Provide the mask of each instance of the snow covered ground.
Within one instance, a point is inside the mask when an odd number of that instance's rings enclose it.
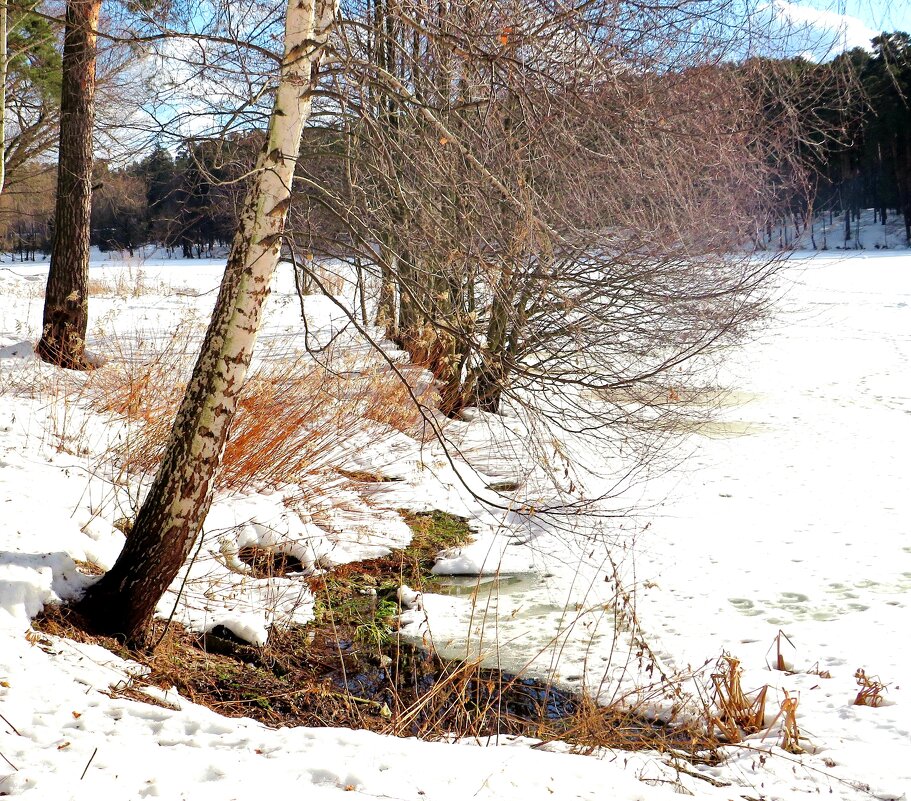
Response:
[[[609,699],[666,674],[698,668],[726,651],[742,660],[747,690],[770,684],[769,725],[785,692],[799,695],[798,720],[807,754],[793,755],[778,749],[780,722],[731,751],[726,764],[699,770],[713,782],[674,771],[659,754],[601,754],[602,759],[529,749],[529,743],[502,741],[498,747],[425,743],[344,730],[271,730],[251,720],[227,720],[168,693],[177,710],[140,704],[109,691],[129,680],[130,665],[98,648],[27,634],[30,619],[46,602],[72,597],[87,581],[76,562],[111,566],[123,539],[113,523],[135,504],[138,483],[118,482],[99,458],[128,433],[115,419],[84,411],[86,394],[32,357],[47,265],[0,264],[0,793],[38,799],[107,798],[241,799],[269,791],[407,799],[520,798],[662,798],[679,786],[700,797],[792,799],[823,793],[840,799],[907,798],[911,789],[911,717],[903,690],[911,679],[907,607],[911,582],[911,496],[906,488],[911,437],[911,256],[906,252],[865,252],[796,257],[783,276],[781,311],[769,329],[731,355],[724,374],[731,393],[717,421],[681,444],[677,467],[638,488],[641,513],[620,522],[587,515],[553,521],[507,503],[488,486],[522,481],[524,497],[543,492],[521,420],[480,415],[451,424],[448,434],[475,469],[399,432],[369,426],[323,458],[321,470],[367,471],[394,479],[359,491],[342,484],[310,510],[285,505],[294,488],[220,497],[212,509],[199,557],[190,567],[176,617],[199,630],[223,624],[259,643],[275,618],[308,619],[313,601],[293,579],[255,580],[237,569],[236,548],[253,542],[288,550],[309,566],[363,558],[408,540],[393,508],[440,509],[472,517],[477,542],[438,561],[438,573],[484,573],[483,578],[453,578],[449,594],[426,595],[403,614],[404,632],[453,656],[480,653],[503,667],[528,669]],[[105,259],[90,270],[103,289],[92,300],[92,349],[109,352],[113,335],[139,346],[185,326],[189,343],[199,336],[224,263]],[[298,302],[286,269],[270,302],[262,352],[274,356],[302,337]],[[307,298],[309,334],[352,350],[363,345],[330,300]],[[858,667],[890,685],[878,708],[853,706]],[[636,589],[634,610],[642,631],[614,625],[615,578]],[[698,701],[698,682],[684,681],[665,701]],[[778,632],[789,671],[774,670]],[[176,591],[158,607],[165,616],[175,609]]]

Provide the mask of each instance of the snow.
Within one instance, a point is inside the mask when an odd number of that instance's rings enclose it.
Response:
[[[903,688],[909,686],[908,601],[911,584],[911,497],[907,490],[911,429],[911,257],[908,252],[871,250],[795,255],[782,276],[780,311],[769,327],[729,356],[722,379],[731,392],[714,421],[679,444],[675,466],[633,487],[623,500],[639,512],[612,518],[610,502],[560,517],[535,511],[566,493],[540,465],[532,430],[521,417],[494,417],[475,411],[445,426],[450,449],[374,424],[329,447],[301,484],[221,493],[214,502],[200,547],[157,609],[202,632],[219,625],[258,645],[273,625],[310,619],[314,601],[298,575],[257,579],[237,553],[251,545],[296,556],[305,572],[382,554],[407,543],[410,533],[394,509],[443,510],[469,519],[476,541],[440,555],[435,568],[445,594],[399,589],[404,635],[432,643],[445,656],[479,655],[509,670],[524,669],[609,700],[622,696],[665,714],[674,703],[698,707],[710,671],[687,678],[726,651],[743,661],[745,689],[771,685],[765,731],[730,749],[725,764],[689,768],[716,783],[678,772],[666,755],[616,752],[582,757],[510,737],[491,743],[429,743],[340,729],[270,729],[250,719],[226,719],[169,691],[148,690],[164,707],[141,703],[121,695],[140,668],[99,648],[34,633],[28,622],[44,605],[76,597],[93,578],[82,573],[85,563],[110,568],[125,538],[114,524],[135,509],[148,477],[117,480],[109,449],[129,432],[120,420],[87,409],[87,377],[66,376],[33,358],[46,265],[0,264],[0,755],[0,794],[39,799],[98,798],[239,799],[262,793],[406,799],[617,798],[659,801],[679,786],[702,798],[907,798],[911,787],[911,716]],[[189,350],[199,341],[224,261],[104,258],[94,260],[90,276],[111,289],[91,299],[90,348],[112,359],[141,358],[141,349],[113,351],[113,342],[162,341],[183,325]],[[303,337],[290,269],[283,266],[269,304],[259,358],[278,358]],[[369,361],[369,352],[331,299],[306,298],[309,334]],[[799,697],[798,720],[807,754],[782,752],[776,711],[785,690]],[[888,684],[881,707],[853,706],[858,667]],[[608,463],[598,448],[566,441],[581,463]],[[355,487],[334,469],[386,479]],[[627,588],[636,591],[617,619],[614,604]],[[659,681],[660,674],[681,676],[677,691]],[[790,671],[772,670],[780,649]]]

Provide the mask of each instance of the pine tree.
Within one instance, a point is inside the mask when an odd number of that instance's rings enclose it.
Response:
[[[58,177],[55,216],[55,234],[45,298],[41,337],[36,352],[43,360],[71,369],[85,369],[91,366],[85,354],[85,343],[88,321],[88,279],[95,96],[96,34],[102,0],[67,0],[64,42],[60,134],[58,156]]]

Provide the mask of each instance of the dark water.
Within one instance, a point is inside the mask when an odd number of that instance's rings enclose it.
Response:
[[[418,702],[432,696],[433,703],[428,705],[423,719],[437,718],[443,723],[447,714],[462,714],[469,712],[485,717],[498,718],[503,716],[530,723],[546,720],[555,721],[572,716],[579,708],[580,698],[540,680],[487,669],[463,671],[458,663],[448,663],[416,647],[399,642],[391,664],[384,666],[365,664],[368,660],[360,659],[352,669],[334,671],[330,677],[338,687],[356,697],[392,707],[395,702],[400,706]],[[350,642],[339,642],[341,650],[350,652]]]

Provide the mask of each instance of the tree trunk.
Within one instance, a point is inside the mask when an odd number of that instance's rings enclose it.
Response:
[[[201,529],[211,502],[214,481],[252,353],[269,284],[278,260],[303,127],[310,114],[312,91],[317,78],[319,57],[335,10],[332,0],[289,0],[285,31],[285,55],[266,142],[246,198],[209,329],[177,416],[161,466],[116,564],[76,605],[90,627],[103,632],[120,635],[133,645],[147,644],[148,630],[155,606],[186,560]]]
[[[2,193],[5,182],[5,170],[6,150],[5,146],[6,126],[6,83],[8,68],[8,7],[7,0],[0,0],[0,193]]]
[[[69,369],[85,369],[90,366],[85,356],[85,342],[88,320],[88,275],[93,147],[96,46],[96,32],[102,0],[68,0],[63,54],[58,171],[55,214],[55,232],[45,299],[41,339],[36,350],[41,359]]]
[[[384,240],[381,245],[378,259],[380,268],[380,285],[375,324],[384,329],[384,335],[389,339],[395,342],[399,335],[398,310],[396,298],[395,257],[393,250]]]

